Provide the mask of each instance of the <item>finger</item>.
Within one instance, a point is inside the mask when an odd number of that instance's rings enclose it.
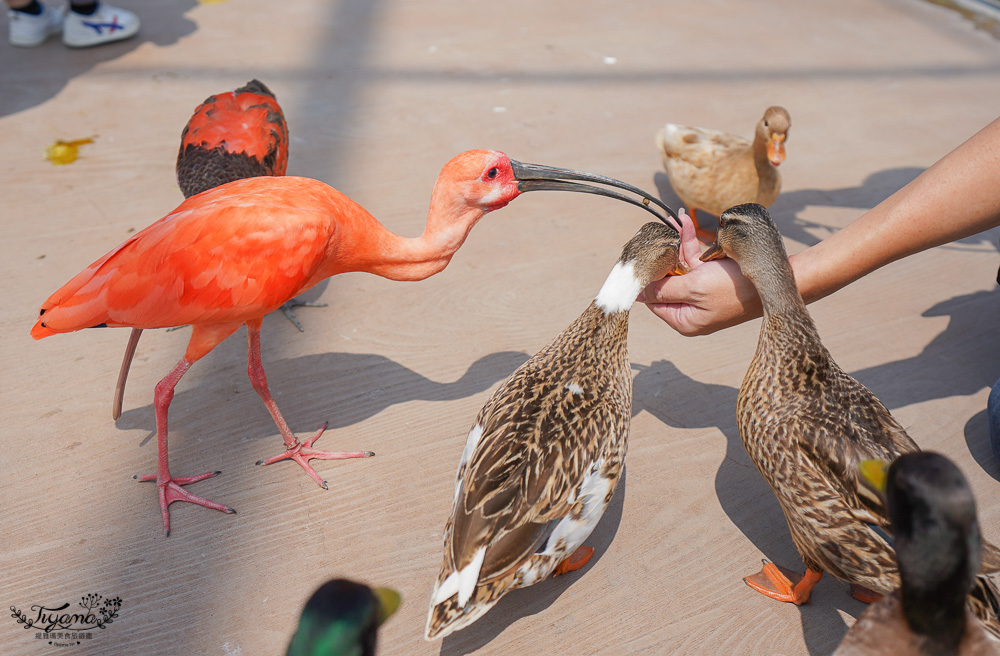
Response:
[[[681,259],[688,267],[692,269],[703,263],[700,260],[701,250],[700,243],[697,237],[696,230],[693,221],[682,207],[679,214],[682,224],[680,252]]]
[[[689,294],[687,276],[669,275],[651,282],[638,294],[637,301],[648,304],[653,303],[684,303]]]

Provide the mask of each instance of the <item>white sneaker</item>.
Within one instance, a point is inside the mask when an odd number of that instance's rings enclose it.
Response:
[[[35,15],[13,10],[8,10],[9,32],[9,41],[11,45],[19,47],[34,47],[42,44],[50,34],[61,32],[63,24],[65,9],[55,9],[42,5],[42,13]]]
[[[140,21],[137,15],[130,11],[114,7],[101,3],[93,14],[89,15],[78,14],[72,11],[67,14],[63,26],[63,43],[70,47],[88,47],[129,38],[138,32],[140,25]]]

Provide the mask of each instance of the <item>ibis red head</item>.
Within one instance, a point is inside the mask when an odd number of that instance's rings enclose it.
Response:
[[[480,207],[485,212],[502,208],[522,193],[530,191],[569,191],[606,196],[643,208],[668,225],[679,231],[680,224],[676,214],[653,194],[649,194],[636,187],[610,177],[569,169],[519,162],[498,151],[484,150],[471,150],[454,157],[443,169],[439,181],[446,180],[462,189],[461,194],[466,203]]]

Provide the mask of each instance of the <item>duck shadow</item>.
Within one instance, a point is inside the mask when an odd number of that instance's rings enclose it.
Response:
[[[295,426],[313,429],[325,420],[331,429],[352,426],[380,413],[393,405],[414,401],[449,401],[467,397],[485,390],[514,371],[529,356],[520,352],[496,352],[478,359],[454,382],[436,382],[384,356],[376,354],[335,353],[316,354],[265,362],[270,391],[295,432]],[[276,438],[277,429],[249,382],[244,369],[227,363],[225,369],[195,380],[193,385],[176,394],[171,405],[170,434],[189,432],[193,434],[206,430],[222,430],[211,417],[214,409],[225,407],[228,413],[237,413],[240,418],[232,432],[238,433],[241,441]],[[122,430],[155,427],[153,404],[125,411],[115,424]],[[143,445],[156,435],[155,428],[143,439]]]
[[[606,511],[585,544],[594,548],[595,552],[590,561],[582,570],[540,582],[528,588],[517,589],[508,593],[482,617],[469,626],[445,637],[439,653],[443,656],[459,656],[475,652],[491,642],[510,626],[520,619],[543,612],[550,606],[603,558],[617,533],[620,525],[624,506],[627,472],[626,464],[614,495]]]
[[[716,473],[715,490],[721,506],[732,522],[768,560],[802,572],[804,566],[791,539],[783,513],[772,491],[746,453],[737,427],[735,413],[738,388],[725,385],[702,383],[689,377],[668,360],[659,360],[648,366],[632,363],[638,373],[634,380],[633,416],[644,410],[667,425],[678,428],[716,428],[726,437],[726,453]],[[866,606],[848,595],[846,585],[826,575],[816,588],[809,604],[799,607],[805,641],[811,655],[830,653],[848,629],[839,611],[858,617]],[[724,584],[729,593],[760,597],[760,603],[780,603],[765,598],[744,585],[740,579],[757,571],[757,562],[747,562],[734,565]],[[662,394],[665,389],[684,390],[684,403],[678,403],[676,395]],[[831,645],[831,635],[837,638]]]
[[[915,356],[855,371],[850,374],[871,389],[890,410],[901,406],[960,395],[967,396],[991,387],[1000,376],[1000,342],[996,339],[995,327],[1000,321],[1000,287],[958,296],[939,303],[922,313],[923,317],[950,316],[948,326],[935,337]],[[982,423],[985,431],[985,418]]]
[[[198,26],[183,15],[198,5],[197,0],[182,0],[178,2],[156,3],[123,3],[125,8],[132,9],[139,15],[141,26],[139,33],[132,38],[91,48],[73,49],[64,46],[58,36],[51,37],[43,45],[33,48],[18,48],[5,44],[0,44],[4,66],[4,91],[0,96],[0,116],[11,115],[38,105],[56,96],[72,79],[85,73],[101,64],[115,59],[135,50],[145,43],[152,43],[158,46],[167,46],[194,32]]]

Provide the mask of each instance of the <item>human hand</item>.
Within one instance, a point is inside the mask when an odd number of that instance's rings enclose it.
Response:
[[[701,249],[690,217],[682,210],[679,215],[682,223],[681,242],[682,257],[693,270],[682,276],[672,275],[650,283],[639,295],[637,300],[646,304],[653,313],[682,335],[689,336],[704,335],[761,316],[761,304],[754,285],[741,274],[739,267],[733,260],[725,259],[703,262],[699,260]]]

